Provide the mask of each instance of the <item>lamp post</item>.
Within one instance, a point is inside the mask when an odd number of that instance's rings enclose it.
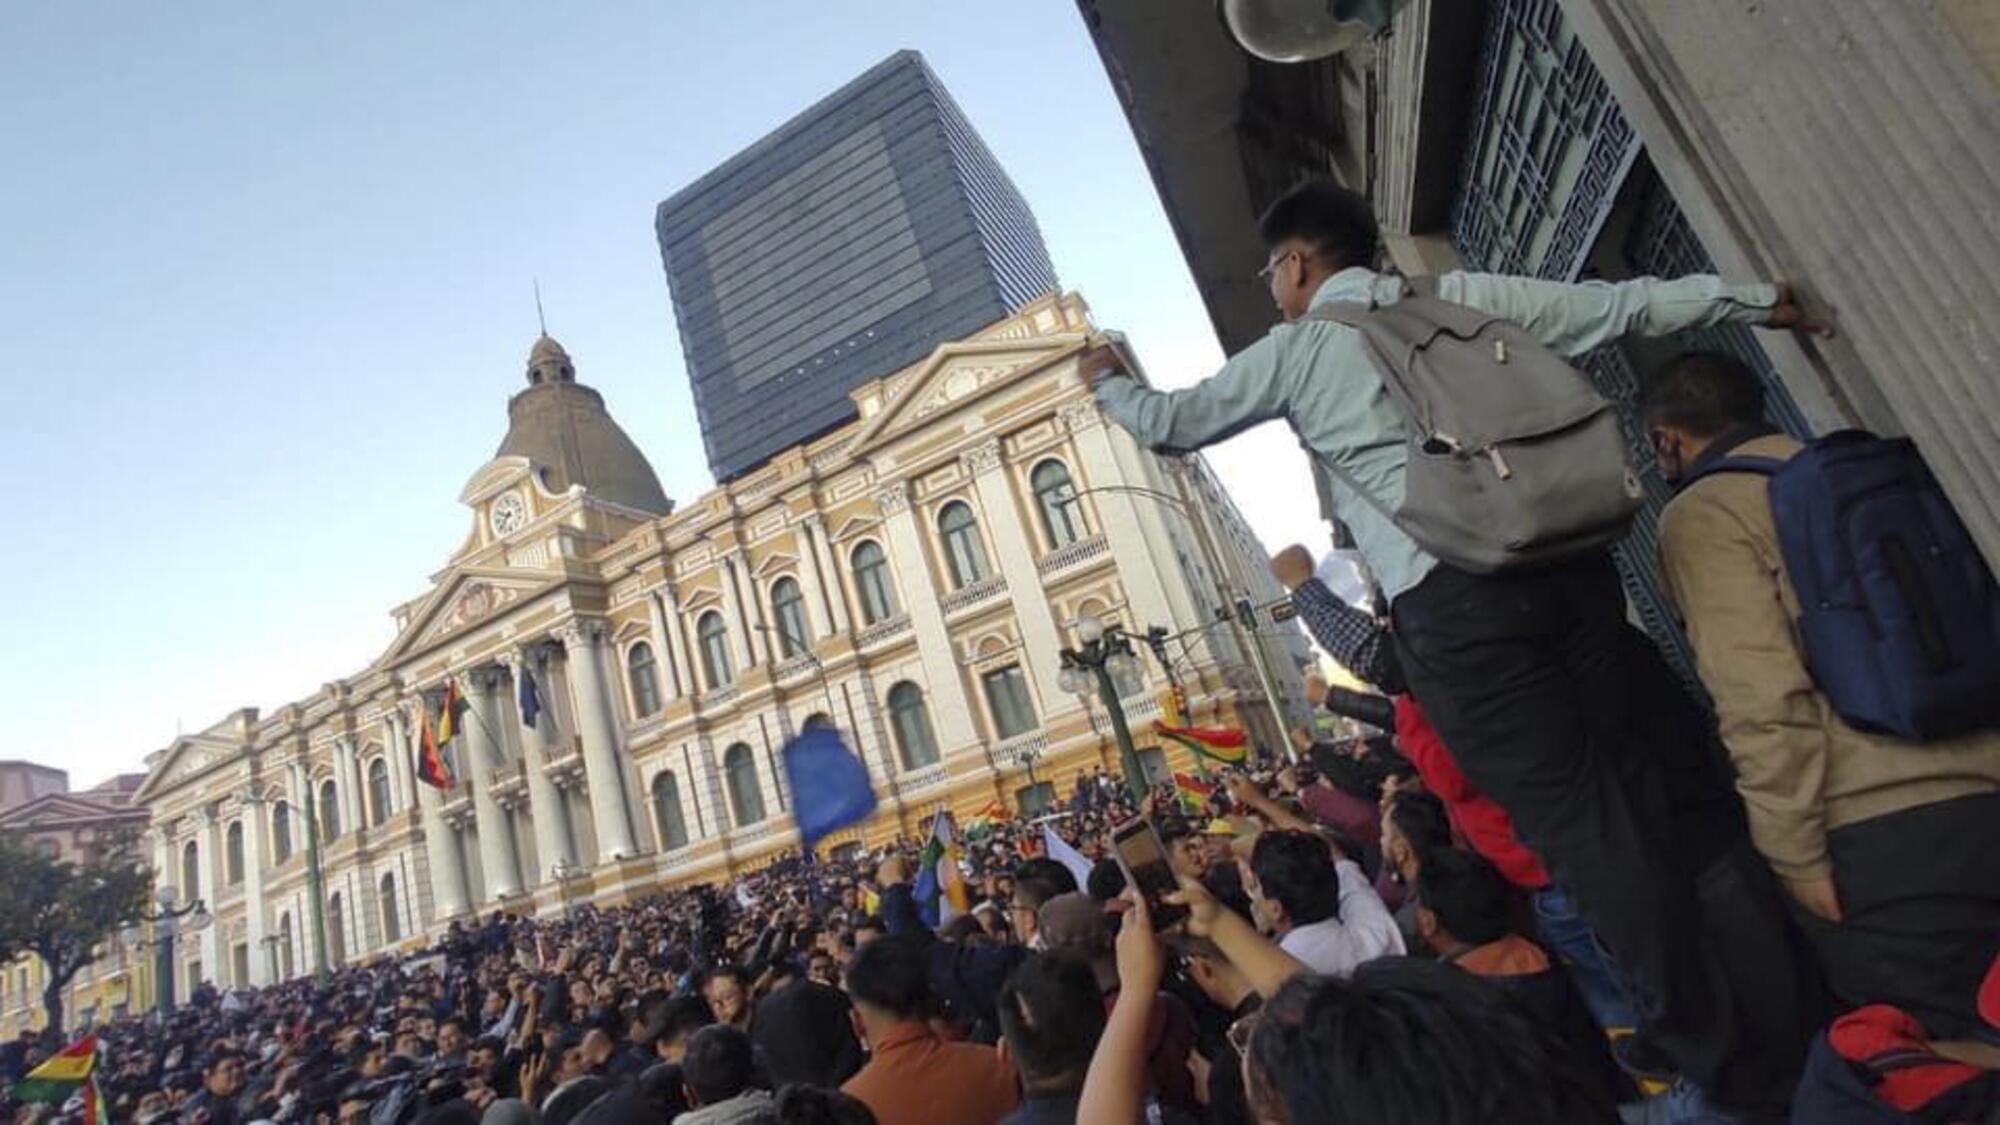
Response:
[[[1139,806],[1143,807],[1149,786],[1137,754],[1115,681],[1138,673],[1139,665],[1130,640],[1120,626],[1106,624],[1093,615],[1085,614],[1074,623],[1080,645],[1060,652],[1062,668],[1058,684],[1064,691],[1086,695],[1093,681],[1110,718],[1119,749],[1127,786]]]
[[[196,899],[183,906],[179,905],[176,889],[168,885],[157,890],[155,909],[140,912],[140,920],[152,924],[153,936],[147,940],[136,933],[137,927],[132,927],[127,936],[129,943],[135,946],[152,945],[155,957],[156,1010],[163,1016],[171,1014],[174,1004],[174,941],[182,933],[197,934],[213,922],[201,899]],[[183,927],[181,919],[188,919]]]
[[[1205,516],[1205,506],[1186,493],[1191,486],[1184,475],[1194,471],[1184,459],[1169,459],[1170,472],[1181,495],[1135,485],[1112,484],[1098,485],[1078,492],[1078,496],[1096,493],[1121,493],[1145,497],[1176,510],[1187,520],[1204,563],[1215,586],[1214,595],[1218,600],[1212,608],[1215,620],[1228,623],[1239,649],[1249,660],[1282,743],[1287,722],[1286,708],[1258,632],[1256,616],[1241,611],[1244,598],[1234,577],[1225,566]],[[1150,634],[1146,638],[1173,678],[1172,666],[1165,658],[1163,637],[1156,643]]]

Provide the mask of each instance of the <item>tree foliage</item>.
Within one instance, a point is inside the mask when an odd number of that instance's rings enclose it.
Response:
[[[82,863],[43,855],[20,833],[0,832],[0,957],[8,960],[29,952],[44,963],[44,1003],[50,1029],[62,1029],[62,990],[120,929],[141,919],[150,893],[153,875],[140,857],[135,834],[127,832],[101,837]]]

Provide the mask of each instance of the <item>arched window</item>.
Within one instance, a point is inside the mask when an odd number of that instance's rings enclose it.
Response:
[[[379,895],[384,944],[393,944],[401,940],[402,935],[396,895],[396,886],[393,873],[385,873],[380,882]]]
[[[747,744],[738,743],[728,748],[724,756],[724,768],[731,808],[735,823],[739,827],[761,822],[766,816],[760,784],[757,777],[753,752]]]
[[[728,648],[727,630],[720,613],[711,611],[702,615],[697,624],[697,633],[707,685],[711,690],[728,685],[734,676]]]
[[[955,588],[961,589],[987,577],[987,565],[974,514],[967,503],[954,501],[940,511],[938,525],[943,541],[948,568]]]
[[[1052,459],[1041,462],[1032,470],[1030,481],[1043,526],[1052,549],[1064,547],[1085,537],[1086,530],[1076,490],[1067,467],[1062,462]]]
[[[678,790],[677,780],[672,771],[663,771],[654,778],[651,788],[654,810],[663,851],[685,846],[689,841]]]
[[[328,947],[328,957],[333,964],[338,965],[346,961],[346,935],[342,895],[338,891],[330,896],[327,909],[326,924]]]
[[[337,802],[337,789],[335,781],[330,777],[319,786],[319,802],[316,810],[321,839],[330,840],[340,837],[342,831]]]
[[[230,822],[225,831],[225,872],[227,883],[232,887],[241,885],[244,879],[244,832],[242,822],[237,820]]]
[[[392,813],[392,796],[388,766],[385,757],[375,757],[367,767],[367,785],[370,819],[372,824],[378,827],[386,823]]]
[[[295,963],[294,940],[292,917],[289,912],[283,912],[279,919],[279,975],[281,980],[288,980],[295,974]]]
[[[786,576],[771,587],[771,602],[779,636],[780,646],[784,656],[791,657],[810,650],[810,634],[806,616],[804,600],[798,582]]]
[[[291,811],[287,801],[280,799],[273,803],[271,822],[273,853],[278,863],[283,863],[289,860],[293,852],[292,830],[290,821]]]
[[[198,844],[190,839],[183,847],[181,862],[181,885],[179,889],[179,900],[182,905],[192,902],[201,897],[201,885]]]
[[[660,711],[661,703],[655,656],[649,644],[643,641],[633,645],[627,654],[628,678],[634,711],[639,719],[648,717]]]
[[[865,623],[872,624],[886,620],[896,613],[896,604],[892,595],[884,552],[876,542],[867,541],[854,548],[851,558],[852,572]]]
[[[893,731],[902,765],[906,771],[919,769],[938,762],[939,756],[922,691],[915,683],[904,681],[893,686],[887,696]]]

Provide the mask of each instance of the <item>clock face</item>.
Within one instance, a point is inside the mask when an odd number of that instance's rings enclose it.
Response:
[[[503,537],[513,533],[525,525],[528,516],[526,504],[519,494],[510,492],[502,495],[493,502],[490,509],[490,524],[495,534]]]

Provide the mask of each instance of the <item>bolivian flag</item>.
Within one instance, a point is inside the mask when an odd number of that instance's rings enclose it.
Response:
[[[468,705],[459,692],[455,680],[447,680],[445,692],[440,707],[436,730],[436,744],[440,747],[447,747],[462,729]]]
[[[1176,794],[1184,811],[1191,815],[1203,814],[1218,788],[1215,783],[1183,773],[1176,772],[1172,775]]]
[[[420,705],[416,772],[419,779],[434,788],[445,790],[452,788],[455,783],[449,764],[441,751],[436,728],[430,718],[427,705]]]
[[[13,1088],[13,1096],[22,1101],[54,1104],[60,1106],[73,1100],[81,1101],[79,1115],[84,1125],[103,1125],[106,1120],[103,1103],[94,1078],[97,1060],[97,1040],[95,1036],[86,1036],[67,1047],[32,1071]]]
[[[1248,736],[1243,730],[1232,728],[1179,727],[1160,722],[1155,729],[1160,736],[1188,749],[1200,758],[1229,765],[1241,764],[1248,759]]]

